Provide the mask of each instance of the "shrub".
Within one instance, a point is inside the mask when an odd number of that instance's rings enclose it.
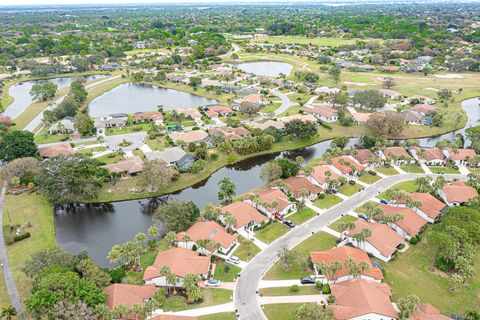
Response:
[[[216,160],[217,160],[219,156],[217,155],[219,154],[213,153],[210,155],[211,160],[215,161]]]
[[[13,238],[14,242],[16,242],[29,238],[31,236],[30,232],[28,232],[18,235],[14,236]]]
[[[349,184],[351,185],[355,185],[357,183],[353,180],[349,180]]]
[[[320,122],[320,127],[321,125],[324,129],[325,128],[329,130],[332,130],[332,127],[329,125],[323,122]]]
[[[322,294],[330,294],[331,292],[330,286],[327,284],[323,284],[322,289]]]
[[[134,126],[132,129],[132,130],[137,132],[142,130],[142,127],[140,126]]]
[[[441,258],[441,257],[435,259],[435,264],[439,269],[443,271],[447,271],[451,270],[455,268],[455,266],[454,262],[448,262]]]
[[[377,174],[377,172],[372,170],[370,170],[367,172],[371,175],[376,176]]]
[[[420,240],[416,237],[413,237],[409,240],[410,244],[414,245],[418,243],[419,241]]]
[[[322,193],[317,197],[320,199],[324,199],[325,198],[325,194],[323,193]]]
[[[335,297],[333,295],[329,295],[331,296],[328,296],[327,301],[328,304],[332,304],[335,303]]]
[[[118,267],[113,269],[106,268],[102,268],[102,270],[106,272],[110,275],[111,279],[111,283],[121,283],[126,274],[125,269],[123,266]]]
[[[315,285],[317,289],[321,290],[323,287],[323,283],[319,281],[316,281]]]
[[[292,292],[299,292],[300,289],[298,285],[294,284],[295,285],[290,286],[289,291]]]
[[[405,244],[401,243],[398,247],[399,250],[401,250],[405,248]]]
[[[198,249],[196,245],[197,244],[193,244],[192,249],[192,251],[197,251]]]

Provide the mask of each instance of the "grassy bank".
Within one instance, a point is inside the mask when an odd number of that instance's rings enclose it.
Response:
[[[344,45],[350,45],[354,44],[358,41],[373,41],[373,40],[382,42],[382,39],[367,39],[351,38],[353,39],[327,37],[323,38],[309,38],[301,36],[269,36],[256,39],[254,42],[259,43],[282,44],[293,44],[321,46],[334,47],[338,47]]]

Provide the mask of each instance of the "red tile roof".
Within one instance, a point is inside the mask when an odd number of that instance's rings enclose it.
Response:
[[[362,318],[372,313],[381,315],[388,318],[397,319],[397,314],[390,300],[391,294],[391,290],[387,284],[374,282],[361,279],[351,279],[338,284],[331,285],[331,289],[332,293],[335,298],[335,304],[327,306],[332,308],[334,315],[337,320],[346,320],[356,318]]]
[[[178,141],[182,141],[186,143],[194,142],[198,142],[203,140],[208,137],[208,134],[203,130],[193,130],[191,131],[173,132],[169,134],[170,138],[175,142]]]
[[[172,248],[158,253],[153,265],[146,268],[143,278],[143,280],[147,280],[161,276],[160,272],[163,266],[168,266],[171,272],[178,277],[184,277],[185,275],[190,273],[200,275],[208,273],[210,264],[210,256],[201,256],[196,252],[179,247],[175,248]]]
[[[221,208],[223,214],[228,213],[232,214],[236,218],[236,222],[235,227],[239,228],[244,226],[252,221],[258,224],[268,220],[268,218],[260,213],[255,207],[249,203],[241,201],[236,201],[232,203]]]
[[[476,154],[475,150],[471,149],[458,149],[456,150],[448,149],[449,157],[453,160],[467,160],[468,158],[472,158],[476,156]]]
[[[421,113],[427,113],[436,110],[435,106],[434,106],[427,104],[418,104],[408,110]]]
[[[107,306],[112,309],[116,306],[120,305],[124,305],[128,307],[131,307],[136,304],[139,305],[144,305],[145,299],[150,299],[155,294],[157,290],[155,285],[132,285],[130,284],[114,283],[103,289],[108,296],[107,302]]]
[[[449,203],[466,203],[471,199],[476,197],[479,193],[473,187],[466,185],[461,181],[457,181],[449,185],[445,185],[443,189],[446,198]]]
[[[71,155],[75,154],[75,150],[70,147],[70,145],[66,144],[56,144],[58,145],[54,145],[42,148],[39,149],[40,156],[44,158],[53,158],[60,155]]]
[[[155,121],[159,120],[163,120],[163,114],[160,112],[138,112],[133,115],[134,121],[138,122],[139,121],[148,120]]]
[[[332,171],[328,166],[324,165],[320,165],[313,168],[311,175],[312,178],[316,180],[319,184],[324,184],[326,179],[326,174],[327,172],[331,172],[330,180],[335,180],[339,178],[339,175]]]
[[[275,209],[281,211],[288,207],[290,205],[294,203],[290,201],[289,202],[288,196],[279,189],[266,189],[259,192],[258,193],[258,194],[260,198],[263,203],[268,203],[277,202],[278,206],[275,208],[266,208],[270,211]]]
[[[125,173],[134,174],[142,171],[143,167],[143,160],[138,156],[133,156],[135,157],[128,158],[112,164],[108,164],[104,166],[110,173]]]
[[[304,189],[313,194],[318,194],[322,192],[322,189],[316,186],[309,181],[304,177],[302,177],[294,176],[283,180],[283,182],[287,185],[289,190],[295,197],[299,197],[300,196],[300,192],[303,188]]]
[[[359,233],[364,229],[370,229],[372,234],[371,236],[366,239],[369,243],[379,251],[383,256],[388,257],[395,252],[398,245],[405,241],[404,239],[388,226],[384,224],[367,222],[360,219],[355,221],[355,228],[349,232],[349,236]]]
[[[310,113],[317,114],[326,118],[329,118],[333,116],[338,114],[337,110],[330,107],[324,106],[318,106],[320,107],[308,108],[304,108],[303,111],[305,113]]]
[[[442,160],[444,159],[444,155],[442,150],[438,148],[421,148],[416,146],[412,148],[415,150],[415,151],[418,158],[424,160],[429,161],[438,160]],[[423,150],[425,153],[424,157],[420,155],[421,151],[419,150]]]
[[[379,207],[383,210],[384,215],[388,216],[392,216],[398,214],[402,215],[403,219],[395,223],[399,227],[413,237],[416,236],[427,223],[427,221],[415,213],[412,209],[404,207],[396,207],[383,204],[381,203]]]
[[[347,156],[339,156],[341,157],[336,157],[332,158],[332,165],[334,166],[340,171],[344,174],[348,174],[352,172],[353,170],[360,171],[365,170],[365,166],[364,168],[363,166],[358,164],[349,157]],[[340,162],[345,162],[348,164],[343,164]]]
[[[423,204],[417,208],[421,211],[426,214],[429,218],[436,219],[441,213],[441,211],[447,206],[443,202],[439,200],[432,195],[428,193],[421,193],[418,192],[410,194],[413,201],[419,201]],[[395,200],[398,203],[406,203],[403,201]]]
[[[356,154],[353,155],[353,157],[360,163],[364,165],[368,163],[370,157],[376,157],[374,153],[367,149],[360,149],[356,150]]]
[[[401,147],[387,147],[383,152],[385,156],[388,160],[394,160],[395,156],[397,158],[412,159],[412,158],[408,153],[405,148]]]
[[[418,306],[418,310],[412,315],[411,320],[450,320],[451,318],[441,314],[440,311],[430,304],[428,303],[422,303]]]
[[[9,123],[11,123],[12,122],[12,118],[8,116],[1,114],[0,115],[0,122]]]
[[[179,232],[177,235],[177,241],[182,241],[183,236],[186,234],[189,236],[192,241],[196,241],[204,239],[209,239],[215,242],[220,244],[224,248],[229,248],[234,242],[237,238],[239,234],[230,234],[226,231],[224,227],[213,221],[200,221],[192,225],[189,229],[184,232]]]
[[[373,266],[370,259],[367,254],[363,251],[359,249],[347,246],[342,246],[319,252],[310,252],[310,255],[312,263],[324,263],[328,265],[338,261],[342,264],[343,268],[336,272],[335,277],[337,279],[341,277],[349,275],[348,269],[344,265],[345,261],[351,258],[355,260],[358,263],[364,261],[370,266],[369,270],[364,272],[364,276],[365,275],[378,280],[383,280],[383,275],[381,270]]]

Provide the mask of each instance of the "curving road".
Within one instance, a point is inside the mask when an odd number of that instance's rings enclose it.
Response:
[[[234,297],[234,302],[239,315],[239,319],[252,320],[261,320],[266,318],[257,300],[257,296],[256,292],[261,279],[270,266],[276,262],[277,258],[276,253],[284,244],[290,249],[307,238],[312,234],[319,231],[330,223],[329,222],[350,211],[394,185],[401,182],[415,179],[422,176],[439,176],[434,174],[420,174],[409,173],[387,177],[382,179],[373,184],[318,216],[293,229],[264,249],[243,269],[236,285]],[[468,176],[459,174],[451,174],[449,175],[442,175],[447,179],[457,179],[466,180]]]

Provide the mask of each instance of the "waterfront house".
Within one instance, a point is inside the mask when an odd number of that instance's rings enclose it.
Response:
[[[268,221],[268,218],[260,213],[252,204],[244,201],[235,201],[230,204],[222,207],[221,209],[222,215],[229,213],[237,220],[234,226],[233,226],[235,230],[242,228],[246,230],[252,230],[255,226],[259,226],[263,222]],[[223,217],[220,218],[223,219]]]
[[[214,254],[218,251],[214,248],[204,248],[199,246],[198,241],[208,239],[215,243],[221,244],[218,250],[221,254],[227,254],[237,243],[238,233],[229,234],[224,227],[213,221],[198,221],[185,231],[177,233],[176,238],[177,246],[192,250],[194,245],[198,248],[197,251],[203,254]],[[186,234],[190,241],[184,241]]]
[[[336,109],[330,107],[324,106],[320,106],[318,107],[309,108],[305,108],[301,111],[305,114],[310,114],[312,115],[319,120],[327,122],[334,122],[338,120],[338,113]]]

